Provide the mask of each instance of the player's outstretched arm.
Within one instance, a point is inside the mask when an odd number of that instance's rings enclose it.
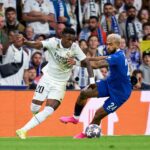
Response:
[[[25,41],[24,44],[25,45],[29,47],[37,49],[41,49],[43,47],[42,42],[38,41],[38,42],[29,41]]]
[[[109,64],[108,63],[105,59],[97,61],[99,60],[95,59],[97,60],[92,59],[94,60],[90,61],[90,67],[91,65],[92,69],[96,69],[104,67],[108,67]],[[85,63],[81,62],[80,66],[81,64],[81,67],[87,67],[87,65]],[[96,58],[95,56],[94,58]]]
[[[104,67],[108,67],[109,65],[107,61],[105,60],[102,60],[98,61],[90,62],[93,69],[96,69]]]
[[[103,60],[107,58],[107,56],[99,56],[95,57],[89,57],[88,60],[91,61],[98,61]]]

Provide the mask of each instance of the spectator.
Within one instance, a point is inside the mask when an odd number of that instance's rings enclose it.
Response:
[[[125,54],[127,50],[127,46],[126,43],[125,38],[121,38],[120,47],[120,49],[125,51]]]
[[[0,16],[0,49],[2,49],[1,53],[2,52],[4,54],[5,54],[7,49],[9,45],[9,42],[7,34],[4,28],[5,20],[4,22],[4,18],[1,14]]]
[[[90,16],[94,16],[98,17],[99,20],[100,18],[100,9],[98,5],[95,1],[96,0],[91,0],[93,1],[86,1],[86,2],[83,7],[83,22],[88,22],[90,18]]]
[[[16,9],[16,6],[17,0],[4,0],[4,7],[5,9],[9,7],[12,7]]]
[[[64,0],[54,0],[52,1],[54,6],[55,14],[56,15],[55,18],[58,23],[64,23],[67,27],[70,26],[70,20],[69,15],[67,11],[66,5],[66,1]]]
[[[66,0],[66,7],[69,17],[70,23],[70,27],[74,29],[76,32],[77,28],[77,20],[75,12],[77,0],[70,0],[68,1]]]
[[[56,32],[56,36],[57,38],[61,38],[62,34],[62,32],[66,26],[65,25],[64,23],[58,23],[57,25]]]
[[[146,84],[150,85],[150,50],[146,51],[144,51],[143,54],[142,59],[143,61],[139,69],[143,72],[143,82]]]
[[[88,39],[88,50],[86,55],[88,56],[86,57],[93,57],[100,56],[101,55],[99,51],[98,50],[99,43],[98,38],[97,36],[93,35],[91,35]]]
[[[129,42],[129,39],[133,37],[135,37],[139,39],[140,41],[142,38],[142,24],[138,21],[136,13],[136,8],[133,6],[132,6],[128,8],[127,14],[128,16],[126,21],[120,24],[120,26],[121,36],[125,37],[127,42]]]
[[[122,12],[123,11],[124,11],[123,7],[124,5],[124,1],[122,0],[115,0],[114,6],[116,9],[118,14]]]
[[[140,90],[150,90],[150,85],[144,83],[143,80],[143,72],[140,70],[134,70],[132,75],[136,77],[137,78],[137,82],[133,87],[133,89]]]
[[[28,79],[27,81],[28,76],[28,72],[27,70],[29,66],[29,58],[27,54],[23,49],[22,44],[23,46],[23,35],[19,34],[15,34],[14,39],[14,43],[11,45],[9,47],[6,54],[1,56],[2,57],[2,61],[1,65],[4,65],[12,63],[16,64],[14,70],[10,70],[13,68],[9,68],[5,66],[4,70],[0,70],[4,72],[5,76],[2,76],[2,72],[1,71],[0,85],[8,85],[15,86],[28,85]],[[13,72],[10,73],[10,71],[11,71]],[[16,70],[17,69],[17,72]],[[9,72],[9,75],[8,73]]]
[[[142,9],[138,12],[138,18],[142,24],[147,23],[149,20],[150,22],[150,15],[148,10],[144,8]]]
[[[104,15],[102,16],[101,23],[102,27],[107,34],[108,35],[109,33],[113,33],[120,34],[120,31],[118,22],[114,14],[112,13],[114,13],[113,6],[111,3],[105,3],[104,6]]]
[[[34,39],[35,33],[34,35],[34,30],[31,26],[27,26],[25,30],[25,38],[28,40],[33,41]]]
[[[118,23],[120,24],[125,22],[127,18],[127,14],[126,11],[123,11],[119,14],[118,19]]]
[[[102,45],[106,42],[106,34],[101,27],[99,23],[99,21],[97,17],[95,16],[91,16],[89,20],[89,23],[88,27],[84,27],[81,31],[79,36],[79,40],[84,39],[84,40],[88,40],[88,39],[90,35],[94,35],[98,37],[99,41],[99,44]]]
[[[141,0],[143,1],[142,6],[142,8],[146,8],[146,9],[150,10],[150,0]]]
[[[144,36],[150,34],[150,22],[146,22],[148,23],[144,23],[143,26],[143,34]]]
[[[56,20],[53,19],[55,18],[54,15],[54,10],[53,3],[51,1],[47,0],[26,0],[24,4],[23,16],[23,20],[27,22],[27,24],[31,26],[34,30],[35,34],[43,34],[48,35],[50,34],[50,30],[49,25]]]
[[[138,12],[141,8],[142,4],[142,0],[124,0],[124,4],[125,2],[124,6],[124,10],[127,11],[128,7],[133,6],[137,9],[135,10],[138,10]]]
[[[141,52],[140,52],[138,40],[134,37],[133,38],[129,40],[129,47],[127,51],[126,50],[126,55],[129,62],[131,68],[131,72],[132,72],[136,69],[139,69],[139,67],[141,63]]]
[[[30,67],[34,67],[36,70],[36,71],[37,76],[40,76],[41,75],[41,71],[42,67],[41,68],[42,60],[42,53],[39,51],[35,51],[32,55],[30,63]]]
[[[100,70],[104,78],[106,78],[108,75],[108,67],[103,67],[101,68],[100,69]]]
[[[0,15],[4,16],[4,0],[0,0]]]
[[[83,39],[79,41],[79,45],[82,50],[86,55],[88,51],[88,48],[87,41]]]
[[[11,31],[11,29],[8,33],[9,44],[13,44],[15,41],[15,31]]]
[[[36,89],[37,83],[35,81],[37,75],[36,74],[36,69],[34,67],[30,67],[28,70],[28,78],[29,82],[28,80],[29,84],[29,87],[27,88],[32,89]]]
[[[24,32],[25,28],[17,19],[17,16],[15,8],[11,7],[8,7],[5,11],[6,25],[6,27],[7,31],[11,31],[9,30],[13,31],[12,30],[20,32]]]

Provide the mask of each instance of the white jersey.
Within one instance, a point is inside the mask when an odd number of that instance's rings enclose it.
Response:
[[[73,43],[72,46],[69,48],[64,48],[61,43],[61,40],[56,38],[50,38],[50,39],[43,41],[42,40],[43,47],[47,48],[49,52],[50,56],[50,59],[47,65],[43,68],[42,72],[49,75],[49,77],[55,81],[59,81],[64,82],[68,81],[71,74],[72,66],[68,66],[67,61],[68,58],[71,57],[72,57],[80,61],[84,60],[86,57],[86,56],[83,52],[78,45],[79,44]]]

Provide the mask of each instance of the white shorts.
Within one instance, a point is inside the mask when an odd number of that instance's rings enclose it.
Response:
[[[66,89],[66,82],[61,82],[52,80],[49,76],[50,75],[45,74],[47,75],[44,74],[41,78],[34,93],[33,99],[41,101],[44,101],[46,99],[54,99],[60,101],[64,98],[65,93]]]

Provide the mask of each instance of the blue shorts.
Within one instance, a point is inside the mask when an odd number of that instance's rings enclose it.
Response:
[[[110,95],[109,90],[108,83],[107,85],[107,80],[99,80],[101,81],[97,81],[96,83],[98,91],[98,97],[110,97],[104,102],[103,106],[104,110],[109,114],[117,110],[126,100],[122,100],[122,98],[118,98],[118,96],[112,95]]]

